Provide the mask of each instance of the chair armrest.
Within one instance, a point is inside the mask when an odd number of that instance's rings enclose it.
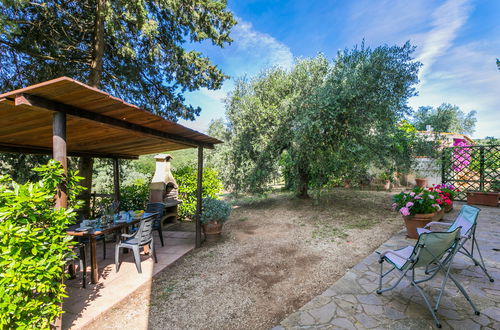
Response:
[[[136,235],[135,234],[135,233],[131,234],[121,234],[121,237],[124,238],[130,238]]]
[[[427,228],[433,225],[437,225],[447,227],[449,227],[453,224],[451,223],[435,222],[431,222],[427,224],[423,227],[426,228]]]
[[[380,254],[380,259],[383,259],[387,253],[388,255],[389,253],[399,257],[403,259],[408,259],[408,258],[402,255],[397,253],[396,251],[391,250],[387,250],[381,253]]]

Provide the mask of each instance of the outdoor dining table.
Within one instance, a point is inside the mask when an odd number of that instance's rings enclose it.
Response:
[[[88,238],[90,245],[91,273],[91,283],[96,284],[99,278],[98,271],[97,257],[96,248],[96,238],[101,235],[119,231],[121,232],[125,231],[127,227],[139,223],[144,216],[150,216],[155,213],[145,213],[140,217],[134,218],[127,222],[126,221],[113,223],[105,227],[93,229],[89,229],[84,231],[78,231],[75,229],[79,228],[79,224],[73,225],[69,227],[66,231],[67,234],[71,236]]]

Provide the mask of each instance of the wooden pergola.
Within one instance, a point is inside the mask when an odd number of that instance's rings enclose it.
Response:
[[[203,163],[203,148],[212,148],[221,141],[153,114],[102,91],[67,77],[62,77],[6,93],[0,94],[0,152],[8,152],[42,154],[50,154],[67,169],[67,156],[75,156],[113,159],[115,178],[115,194],[119,194],[118,181],[119,159],[136,159],[138,156],[188,148],[198,148],[198,175],[196,229],[196,247],[201,245],[201,187]],[[56,207],[67,207],[67,196],[63,187],[58,193]]]

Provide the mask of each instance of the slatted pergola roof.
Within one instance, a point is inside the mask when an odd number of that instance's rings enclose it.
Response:
[[[53,139],[53,113],[58,112],[66,113],[66,142],[68,155],[79,156],[122,158],[136,158],[141,155],[195,147],[210,148],[221,141],[160,117],[102,91],[67,77],[55,79],[6,93],[0,95],[0,152],[46,153],[52,155]]]
[[[0,152],[36,153],[49,154],[62,164],[63,169],[67,172],[67,156],[100,157],[113,158],[115,199],[119,201],[119,158],[136,158],[141,155],[188,148],[198,148],[198,159],[196,223],[196,247],[201,245],[201,225],[200,221],[202,197],[203,148],[211,148],[221,141],[160,117],[102,91],[67,77],[55,79],[6,93],[0,95]],[[57,191],[55,207],[67,207],[67,188],[63,185]]]

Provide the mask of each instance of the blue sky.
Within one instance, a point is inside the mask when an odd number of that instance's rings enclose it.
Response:
[[[409,103],[414,108],[424,105],[436,106],[444,102],[458,105],[464,111],[476,110],[478,120],[474,137],[479,138],[490,136],[500,137],[500,72],[495,65],[495,59],[500,57],[500,0],[454,0],[442,1],[420,0],[384,0],[328,1],[306,0],[288,1],[266,0],[229,0],[228,6],[235,14],[239,23],[232,29],[233,44],[222,49],[206,44],[197,45],[196,49],[202,51],[230,77],[221,90],[211,91],[204,89],[186,95],[187,102],[202,107],[201,116],[194,122],[180,121],[186,126],[205,132],[211,120],[225,117],[223,100],[232,88],[234,79],[243,76],[254,76],[264,69],[274,65],[290,68],[295,58],[314,56],[320,52],[333,59],[338,50],[351,47],[364,39],[369,46],[401,44],[408,40],[417,47],[415,57],[423,63],[419,76],[421,81],[418,86],[419,96],[412,98]]]

